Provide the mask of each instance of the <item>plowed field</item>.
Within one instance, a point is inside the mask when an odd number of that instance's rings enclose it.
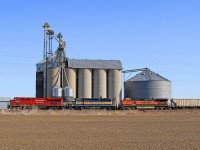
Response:
[[[182,150],[195,149],[200,149],[200,110],[188,111],[149,111],[145,112],[137,111],[68,111],[43,111],[33,110],[31,111],[22,111],[18,112],[2,111],[0,113],[0,149],[41,149],[41,150],[46,149],[54,150],[61,149],[93,149],[114,149],[118,150],[127,149],[150,149],[154,150],[169,149],[178,149]]]

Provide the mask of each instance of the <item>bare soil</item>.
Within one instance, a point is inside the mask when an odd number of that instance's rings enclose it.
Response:
[[[96,110],[74,111],[63,110],[57,111],[50,110],[46,111],[37,110],[17,111],[10,111],[0,111],[0,149],[8,150],[17,149],[46,149],[50,150],[61,149],[68,149],[66,150],[75,149],[93,149],[114,149],[118,150],[125,149],[146,149],[159,150],[164,149],[196,150],[200,149],[200,110],[180,111],[174,111],[170,110],[166,111],[99,111]]]

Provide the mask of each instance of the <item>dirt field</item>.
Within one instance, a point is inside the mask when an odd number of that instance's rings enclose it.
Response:
[[[150,111],[146,112],[130,111],[81,111],[42,111],[34,110],[32,111],[11,112],[5,111],[0,111],[0,149],[48,149],[52,150],[59,149],[117,149],[150,149],[154,150],[169,149],[178,149],[182,150],[200,149],[200,111]]]

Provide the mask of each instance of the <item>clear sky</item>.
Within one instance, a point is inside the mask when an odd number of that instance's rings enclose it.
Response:
[[[121,59],[124,70],[148,67],[153,71],[172,81],[172,97],[177,98],[200,98],[200,0],[1,0],[0,5],[0,62],[1,66],[0,71],[0,96],[35,96],[35,73],[36,69],[35,64],[41,60],[43,55],[43,30],[42,26],[45,22],[49,23],[56,33],[62,33],[67,43],[67,55],[69,58],[86,59]],[[58,43],[54,43],[54,48],[56,49]]]

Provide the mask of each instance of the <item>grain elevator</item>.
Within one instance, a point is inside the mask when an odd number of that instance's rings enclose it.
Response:
[[[63,41],[61,33],[55,34],[53,30],[50,27],[48,23],[45,23],[43,27],[44,27],[44,45],[43,60],[36,64],[36,97],[56,97],[79,98],[107,98],[116,99],[115,103],[119,103],[121,99],[122,88],[122,79],[121,74],[122,66],[121,61],[117,60],[100,60],[78,59],[70,59],[66,57],[65,48],[66,43]],[[55,38],[59,45],[55,53],[53,53],[52,46],[52,40]]]

